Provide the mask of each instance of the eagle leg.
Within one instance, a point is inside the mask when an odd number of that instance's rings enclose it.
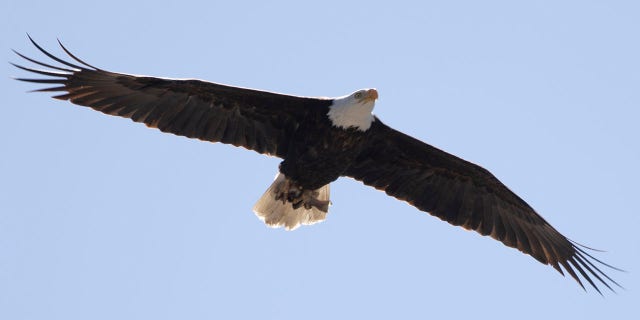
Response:
[[[314,207],[324,212],[327,212],[330,202],[329,200],[318,200],[319,192],[312,190],[304,190],[301,196],[303,204],[306,209],[310,209]]]
[[[310,209],[313,207],[327,213],[330,201],[326,200],[319,200],[318,198],[319,192],[312,190],[308,190],[298,185],[292,180],[285,178],[282,182],[277,185],[274,190],[276,200],[280,200],[283,203],[290,202],[294,210],[304,206],[305,209]]]

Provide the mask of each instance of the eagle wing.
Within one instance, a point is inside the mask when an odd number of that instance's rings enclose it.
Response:
[[[470,230],[474,230],[483,235],[488,235],[508,246],[515,248],[545,264],[549,264],[562,274],[561,266],[584,288],[577,272],[599,292],[595,279],[613,291],[608,281],[620,286],[599,269],[592,261],[611,267],[598,260],[556,230],[523,200],[510,190],[488,171],[481,167],[452,155],[386,126],[376,118],[370,129],[368,141],[369,146],[358,157],[344,175],[351,177],[416,207],[454,225]]]
[[[243,147],[260,153],[282,157],[286,155],[290,137],[307,114],[315,108],[330,105],[330,99],[291,96],[189,79],[170,79],[131,75],[106,71],[92,66],[75,57],[60,43],[61,48],[78,63],[67,62],[49,53],[29,38],[38,49],[50,58],[64,65],[64,67],[51,65],[35,60],[16,52],[21,57],[29,61],[54,70],[38,70],[14,64],[18,68],[49,77],[45,79],[17,78],[18,80],[55,85],[53,87],[36,90],[47,92],[66,92],[53,97],[97,110],[106,114],[128,118],[136,122],[145,123],[148,127],[157,128],[161,131],[212,142],[221,142]]]

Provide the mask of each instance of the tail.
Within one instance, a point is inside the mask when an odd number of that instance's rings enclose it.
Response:
[[[285,176],[280,172],[271,185],[254,205],[253,210],[260,220],[269,226],[274,228],[283,227],[287,230],[293,230],[301,225],[311,225],[325,220],[328,210],[328,206],[325,211],[314,207],[307,209],[304,206],[294,209],[291,203],[275,199],[277,187],[285,182]],[[317,200],[328,201],[330,196],[329,184],[328,184],[314,191],[318,192]]]

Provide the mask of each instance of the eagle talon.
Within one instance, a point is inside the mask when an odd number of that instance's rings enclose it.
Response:
[[[293,208],[293,209],[297,209],[304,205],[305,208],[307,208],[307,204],[305,203],[300,199],[295,199],[298,201],[291,203]]]
[[[301,196],[303,202],[306,209],[310,209],[314,207],[322,211],[327,212],[330,201],[326,200],[321,200],[317,199],[319,192],[312,190],[305,190]]]
[[[302,187],[297,185],[287,178],[274,188],[274,196],[275,200],[282,201],[283,204],[290,202],[294,210],[303,207],[308,210],[312,209],[314,207],[327,213],[330,202],[317,199],[319,192],[315,190],[306,190]]]

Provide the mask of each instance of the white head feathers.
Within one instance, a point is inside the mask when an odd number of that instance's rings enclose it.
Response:
[[[333,103],[329,108],[328,116],[334,126],[345,129],[352,127],[364,132],[369,129],[374,119],[372,112],[375,102],[378,97],[378,92],[374,89],[363,89],[346,96],[334,99]]]

